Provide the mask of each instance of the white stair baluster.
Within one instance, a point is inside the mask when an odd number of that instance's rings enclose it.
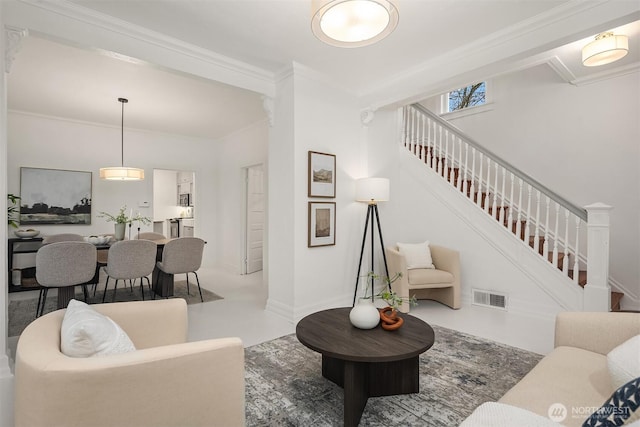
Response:
[[[499,166],[497,162],[494,162],[494,185],[492,211],[492,216],[496,219],[500,218],[499,217],[498,212],[498,207],[497,203],[498,197],[498,166]]]
[[[408,113],[410,107],[406,106],[408,107],[404,107],[402,113],[403,117],[402,118],[403,122],[402,131],[403,131],[402,140],[405,147],[406,147],[407,143],[407,129],[408,119],[407,121]]]
[[[574,258],[573,273],[573,279],[574,283],[579,284],[579,245],[580,223],[580,217],[576,216],[575,215],[576,229],[575,250],[574,254],[575,260]]]
[[[482,197],[482,201],[481,201],[484,211],[488,213],[489,212],[490,198],[489,200],[490,194],[491,172],[491,158],[487,157],[487,174],[484,193],[485,194],[484,198],[482,194],[478,194],[478,197]]]
[[[533,248],[536,253],[539,253],[540,247],[539,248],[540,226],[540,206],[541,194],[540,190],[536,190],[536,208],[535,223],[534,240],[534,244]]]
[[[429,164],[431,169],[434,169],[434,160],[436,151],[437,135],[437,124],[434,120],[433,124],[432,135],[431,133],[432,143]]]
[[[562,269],[563,273],[568,276],[569,264],[570,263],[569,256],[569,214],[570,214],[569,210],[565,208],[565,226],[564,249],[564,255]]]
[[[469,192],[468,181],[469,170],[468,165],[468,158],[469,146],[467,143],[465,146],[465,150],[464,167],[465,171],[463,185],[463,194],[468,197]]]
[[[447,129],[447,138],[445,139],[446,145],[445,143],[444,158],[444,178],[447,182],[451,182],[451,168],[450,164],[453,165],[453,160],[449,161],[449,132]],[[451,145],[455,145],[455,140],[451,141]],[[454,185],[455,187],[455,183],[451,183]],[[453,135],[450,136],[453,137]]]
[[[548,259],[549,247],[549,236],[550,224],[549,220],[550,206],[550,197],[546,196],[546,202],[545,229],[543,247],[543,255],[545,259]]]
[[[443,147],[443,130],[442,126],[440,126],[439,133],[439,145],[438,154],[437,165],[438,163],[437,169],[437,173],[442,176],[442,169],[443,163],[442,159]]]
[[[500,194],[501,198],[501,205],[502,207],[500,211],[499,220],[500,224],[504,224],[505,218],[505,211],[507,208],[507,204],[505,198],[505,189],[506,173],[506,169],[503,167],[501,167],[502,175],[502,186]]]
[[[476,191],[472,196],[471,200],[473,201],[475,197],[475,202],[477,206],[482,207],[481,204],[481,199],[480,194],[482,193],[483,183],[482,177],[483,175],[483,171],[484,155],[481,151],[479,154],[479,166],[478,181],[478,185]],[[477,192],[477,196],[476,198],[476,194]],[[475,179],[475,175],[474,178],[472,179]]]
[[[510,171],[510,197],[508,215],[508,219],[507,224],[504,225],[510,229],[508,230],[512,230],[513,224],[514,201],[514,190],[515,184],[514,180],[515,178],[514,174]]]
[[[432,120],[428,117],[427,124],[427,131],[426,135],[427,143],[426,153],[425,162],[429,167],[430,165],[430,157],[432,150],[432,134],[431,136]]]
[[[451,153],[451,161],[450,163],[451,171],[449,175],[449,181],[451,185],[456,186],[456,182],[457,180],[455,172],[455,153],[456,139],[455,135],[452,135],[451,148],[452,146]]]
[[[458,164],[459,170],[457,184],[457,189],[462,192],[462,185],[464,174],[464,166],[462,161],[463,143],[461,138],[458,138],[459,152],[459,157]]]
[[[555,221],[554,242],[553,247],[552,262],[553,266],[557,268],[558,266],[558,234],[559,222],[560,214],[559,216],[560,205],[556,202],[555,214],[556,218]]]
[[[469,197],[472,202],[476,190],[475,189],[475,179],[476,151],[475,147],[472,147],[472,167],[470,176],[470,180]]]
[[[530,236],[530,221],[531,203],[532,187],[529,183],[527,186],[527,193],[528,191],[527,199],[527,203],[526,216],[524,234],[524,241],[528,244],[529,244]]]
[[[412,152],[413,134],[415,117],[416,113],[415,109],[412,109],[410,117],[409,130],[409,138],[408,145],[407,147],[410,152]]]
[[[515,233],[518,239],[522,239],[522,225],[521,221],[522,211],[522,203],[523,183],[523,179],[519,177],[518,185],[519,185],[518,208],[518,210],[516,220],[516,229]]]

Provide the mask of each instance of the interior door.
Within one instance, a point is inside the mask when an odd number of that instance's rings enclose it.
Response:
[[[247,212],[246,216],[247,220],[246,247],[246,273],[249,274],[263,269],[263,239],[265,216],[264,189],[263,176],[264,174],[262,165],[247,167]]]

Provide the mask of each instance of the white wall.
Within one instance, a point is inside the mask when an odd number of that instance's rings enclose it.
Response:
[[[113,232],[113,224],[97,216],[102,211],[115,214],[123,204],[144,216],[153,217],[153,169],[194,170],[199,184],[196,189],[198,193],[198,208],[196,227],[199,237],[213,242],[216,236],[217,177],[215,168],[211,167],[218,155],[215,142],[181,136],[126,129],[124,133],[125,154],[125,165],[134,165],[145,169],[145,180],[141,182],[116,182],[99,180],[99,167],[118,164],[120,159],[120,128],[10,112],[8,116],[8,162],[7,173],[8,191],[18,194],[20,190],[20,166],[89,171],[93,172],[92,225],[46,225],[38,226],[42,234],[69,232],[84,235]],[[203,265],[212,266],[217,263],[215,245],[211,245],[205,250]],[[144,208],[137,206],[140,201],[148,201],[150,208]],[[142,231],[152,231],[152,225],[142,226]]]
[[[354,201],[355,193],[354,180],[363,176],[365,172],[361,167],[361,140],[363,132],[359,112],[355,98],[323,81],[302,67],[295,69],[295,151],[293,167],[295,172],[294,200],[295,292],[295,318],[300,317],[331,305],[346,305],[351,303],[355,283],[362,232],[361,225],[364,221],[367,206]],[[307,197],[308,150],[336,154],[336,199],[315,199]],[[336,202],[336,246],[308,248],[308,202],[313,200]]]
[[[279,80],[278,95],[275,100],[275,123],[269,138],[269,205],[268,209],[269,251],[269,295],[267,309],[295,321],[307,314],[328,307],[351,304],[361,239],[361,229],[367,206],[354,202],[354,179],[362,176],[361,159],[362,130],[355,98],[332,86],[301,66],[294,64],[293,69]],[[308,154],[310,150],[336,155],[336,199],[307,198]],[[336,202],[336,245],[308,248],[308,202],[313,200]]]
[[[546,64],[534,68],[493,79],[492,85],[494,104],[490,111],[451,120],[452,123],[481,144],[578,206],[582,206],[601,201],[614,207],[611,213],[610,276],[624,287],[628,295],[640,296],[640,222],[637,215],[640,210],[640,99],[640,72],[581,86],[573,86],[564,82]]]
[[[249,126],[219,140],[220,148],[216,163],[219,179],[218,199],[216,205],[218,219],[216,230],[216,242],[220,256],[219,265],[237,274],[241,274],[243,256],[243,236],[245,208],[245,181],[244,168],[260,164],[266,164],[267,158],[268,136],[269,131],[266,119]],[[265,191],[269,181],[265,180]]]
[[[13,425],[14,378],[9,365],[9,357],[7,345],[8,323],[8,304],[7,291],[8,287],[6,246],[3,242],[0,246],[0,263],[2,267],[0,275],[0,427],[8,427]],[[6,90],[5,55],[0,55],[0,70],[2,70],[2,80],[0,84],[0,169],[7,170],[7,145]],[[6,199],[3,195],[9,192],[5,176],[0,176],[0,209],[3,225],[6,217]],[[0,226],[0,241],[5,242],[7,237],[7,228]],[[4,30],[0,32],[0,46],[5,46],[6,34]],[[0,22],[3,21],[4,8],[0,5]]]

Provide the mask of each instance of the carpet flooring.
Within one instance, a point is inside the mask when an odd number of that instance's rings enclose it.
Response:
[[[35,291],[36,298],[10,301],[8,312],[8,337],[20,335],[26,326],[35,319],[35,315],[38,298]],[[186,300],[187,304],[195,304],[201,302],[197,284],[190,280],[189,295],[187,292],[186,280],[176,280],[174,283],[174,298],[182,298]],[[128,287],[124,288],[121,281],[117,290],[115,302],[136,301],[142,299],[139,283],[139,280],[131,291]],[[95,297],[91,286],[89,289],[89,304],[102,303],[102,299],[104,291],[104,283],[99,283]],[[44,313],[46,313],[56,310],[57,298],[55,295],[48,295],[46,303]],[[204,302],[208,302],[222,299],[222,297],[212,292],[202,288],[202,294]],[[144,293],[145,299],[153,299],[153,295],[147,286],[145,281]],[[107,292],[105,302],[112,302],[114,293],[111,287]],[[76,287],[76,298],[84,302],[84,298],[80,287]]]
[[[369,398],[359,426],[445,427],[458,426],[480,403],[497,400],[535,366],[542,356],[537,354],[441,327],[432,325],[436,338],[433,347],[420,356],[420,393],[415,394]],[[245,352],[246,406],[246,426],[264,427],[279,426],[343,426],[343,389],[321,376],[321,355],[303,346],[293,334],[247,348]]]

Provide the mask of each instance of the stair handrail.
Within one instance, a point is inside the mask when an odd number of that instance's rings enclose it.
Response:
[[[420,104],[415,103],[410,106],[429,117],[474,148],[478,151],[489,157],[495,162],[516,176],[539,190],[550,198],[564,207],[583,220],[587,222],[587,210],[577,206],[544,185],[534,178],[522,171],[491,151],[482,146],[472,138],[456,127],[429,110]]]

